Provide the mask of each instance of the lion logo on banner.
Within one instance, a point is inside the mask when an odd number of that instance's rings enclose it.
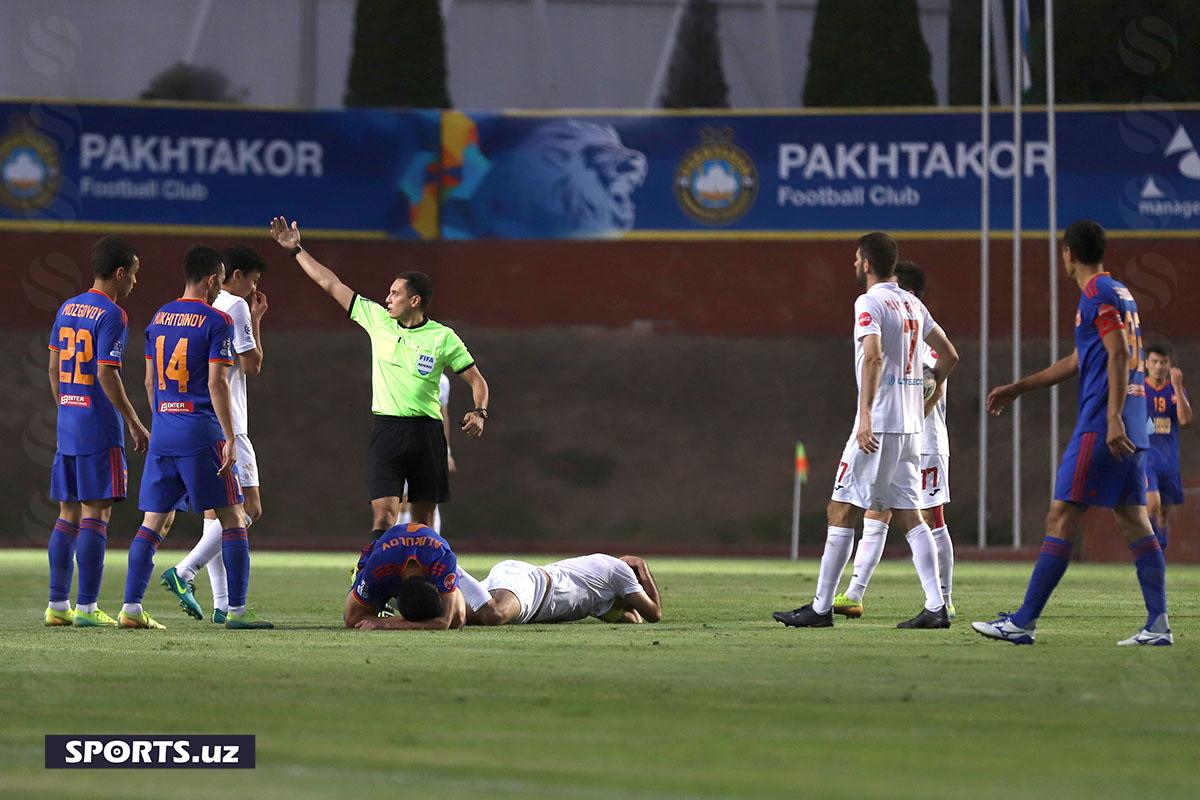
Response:
[[[625,146],[612,125],[563,119],[541,126],[514,148],[495,157],[462,210],[466,218],[461,228],[472,235],[518,238],[553,236],[603,236],[630,230],[635,223],[635,205],[631,195],[646,181],[647,161],[643,154]]]

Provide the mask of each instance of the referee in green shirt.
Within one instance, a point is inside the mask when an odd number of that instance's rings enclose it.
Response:
[[[365,329],[370,337],[372,350],[372,409],[374,424],[368,449],[368,478],[375,538],[395,524],[406,482],[413,521],[432,527],[435,505],[449,500],[447,444],[443,430],[438,388],[441,374],[446,367],[459,374],[471,387],[475,408],[464,416],[461,429],[470,437],[481,436],[487,419],[488,386],[462,341],[453,330],[427,317],[434,290],[428,276],[420,272],[403,272],[392,281],[385,307],[356,293],[301,247],[298,225],[279,216],[271,221],[272,238],[292,253],[306,274],[345,309],[351,319]]]

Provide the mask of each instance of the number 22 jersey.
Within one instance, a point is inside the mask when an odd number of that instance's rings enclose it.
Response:
[[[208,385],[209,363],[233,365],[231,318],[200,299],[180,298],[165,305],[156,312],[146,330],[145,356],[153,385],[153,422],[149,448],[151,453],[169,456],[190,455],[210,448],[224,436],[213,407]]]
[[[1115,330],[1125,329],[1130,350],[1127,398],[1122,412],[1126,435],[1137,449],[1148,448],[1147,421],[1144,382],[1144,358],[1140,325],[1136,304],[1128,289],[1106,272],[1100,272],[1084,286],[1076,317],[1075,338],[1079,362],[1079,407],[1075,436],[1089,431],[1103,435],[1107,434],[1108,383],[1108,355],[1103,342],[1103,337]]]

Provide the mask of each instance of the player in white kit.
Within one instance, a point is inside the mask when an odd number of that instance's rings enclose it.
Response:
[[[232,318],[233,348],[238,357],[227,373],[230,386],[231,410],[237,455],[237,476],[245,498],[246,527],[260,519],[262,512],[259,475],[254,448],[248,436],[246,378],[258,375],[263,365],[261,322],[268,308],[266,296],[258,290],[258,283],[267,268],[267,262],[253,249],[239,244],[224,250],[225,280],[213,306]],[[196,546],[176,565],[163,573],[161,583],[178,601],[185,612],[199,620],[205,616],[194,595],[193,579],[200,568],[207,568],[213,595],[212,622],[223,625],[229,609],[225,569],[221,554],[222,528],[212,511],[205,513],[203,534]]]
[[[938,391],[958,362],[957,351],[919,299],[899,287],[894,276],[899,251],[893,238],[877,231],[859,238],[854,265],[858,285],[867,290],[855,302],[854,332],[856,373],[859,399],[855,424],[838,466],[828,514],[827,537],[813,601],[795,610],[774,612],[774,619],[792,627],[832,627],[832,605],[838,582],[853,549],[855,527],[865,510],[893,509],[893,518],[905,531],[925,595],[925,606],[915,617],[897,625],[906,628],[945,628],[950,624],[939,587],[936,550],[930,528],[921,517],[920,437],[924,427],[924,380],[918,345],[924,340],[940,354],[933,376]]]
[[[949,472],[949,445],[946,424],[946,399],[947,383],[942,384],[941,391],[926,399],[926,415],[921,440],[920,459],[922,515],[931,529],[937,550],[940,591],[946,603],[948,618],[953,619],[956,615],[952,601],[953,547],[944,518],[943,506],[950,501]],[[891,516],[890,510],[878,512],[868,510],[865,514],[863,534],[854,558],[853,573],[846,593],[836,595],[832,612],[853,618],[863,615],[863,599],[868,585],[882,555]],[[897,281],[902,288],[924,301],[925,277],[921,269],[911,261],[898,261],[896,269]],[[939,354],[922,341],[922,363],[927,374],[934,370]]]
[[[502,561],[494,566],[483,583],[492,600],[485,606],[467,612],[467,625],[533,624],[567,622],[592,617],[615,623],[659,622],[662,614],[659,592],[645,560],[635,556],[614,557],[606,554],[594,554],[563,560],[542,566],[514,560]]]

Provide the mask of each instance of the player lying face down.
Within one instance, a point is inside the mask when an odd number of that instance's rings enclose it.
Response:
[[[658,622],[662,617],[660,595],[646,562],[637,556],[623,556],[619,559],[605,554],[595,554],[558,561],[541,567],[515,560],[503,561],[493,567],[483,584],[490,594],[490,602],[466,612],[467,625],[490,625],[569,622],[592,616],[614,623]]]
[[[361,629],[421,629],[434,630],[464,627],[467,604],[458,584],[473,589],[471,599],[473,608],[485,605],[489,598],[480,585],[458,568],[456,556],[447,542],[430,528],[413,523],[394,526],[363,551],[358,564],[353,586],[346,599],[344,621],[346,627]],[[395,597],[401,617],[378,617],[386,601]]]

